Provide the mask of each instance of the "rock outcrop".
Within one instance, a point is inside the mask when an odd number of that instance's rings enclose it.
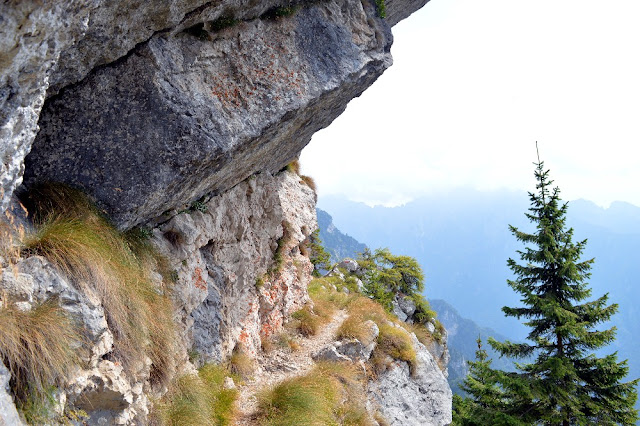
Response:
[[[86,192],[111,221],[123,230],[141,224],[152,234],[151,243],[167,257],[174,283],[171,290],[177,334],[175,367],[170,374],[193,373],[195,364],[226,359],[236,348],[255,356],[262,340],[279,331],[290,315],[308,302],[307,288],[313,267],[305,251],[306,240],[316,228],[315,193],[297,174],[284,170],[318,130],[328,125],[391,65],[391,26],[424,5],[427,0],[387,0],[387,19],[382,19],[373,0],[144,0],[62,0],[53,2],[6,0],[0,8],[0,213],[5,213],[17,194],[42,181],[61,181]],[[118,332],[112,329],[100,297],[35,253],[22,253],[23,258],[11,259],[0,252],[0,305],[8,303],[25,312],[52,298],[80,328],[88,351],[55,393],[57,413],[65,416],[65,409],[88,411],[90,424],[146,424],[152,400],[167,390],[151,384],[152,360],[143,358],[134,367],[121,365],[114,355]],[[0,363],[0,423],[20,424],[7,387],[10,374]],[[342,342],[333,348],[338,356],[351,360],[368,358],[376,342],[374,337],[366,342]],[[422,388],[437,384],[425,373]],[[380,383],[391,390],[399,378]]]
[[[22,180],[24,155],[28,154],[39,128],[40,113],[46,98],[70,99],[69,89],[77,96],[89,90],[92,96],[79,99],[57,113],[54,100],[48,109],[48,139],[67,136],[66,142],[56,140],[63,150],[75,150],[56,166],[67,170],[58,176],[50,168],[42,178],[72,181],[92,194],[117,217],[123,227],[149,219],[170,207],[195,200],[208,191],[222,191],[257,171],[275,171],[296,155],[315,131],[326,126],[343,111],[348,101],[362,92],[391,64],[389,27],[421,7],[426,1],[389,0],[387,22],[377,17],[373,1],[333,1],[328,2],[277,0],[262,1],[228,0],[213,2],[202,0],[145,1],[67,0],[45,4],[36,0],[4,3],[0,16],[0,210],[6,209],[11,195]],[[154,145],[154,153],[167,163],[154,176],[174,181],[179,197],[169,200],[149,190],[139,194],[136,201],[145,208],[132,211],[132,205],[117,205],[135,195],[121,180],[109,176],[114,170],[96,164],[96,156],[124,161],[122,169],[139,174],[153,164],[145,151]],[[190,192],[178,186],[185,172],[206,169],[219,173],[224,183],[206,182]],[[231,158],[245,165],[240,173],[220,172],[220,167]],[[46,156],[29,175],[36,180],[52,160]],[[102,150],[115,141],[137,145],[126,147],[134,151]],[[82,177],[69,168],[69,161],[86,171]],[[292,17],[281,17],[276,11],[297,9]],[[76,119],[57,115],[75,111],[82,114]],[[80,129],[82,134],[57,127],[62,124]],[[235,27],[216,31],[230,21],[238,23]],[[141,120],[141,128],[130,127],[136,117]],[[140,191],[153,180],[148,180],[132,191]],[[179,162],[190,154],[195,163]],[[122,199],[109,192],[122,189]],[[220,114],[216,125],[206,123]],[[274,140],[268,149],[260,144]],[[148,116],[160,113],[157,121]],[[172,125],[161,120],[177,120]]]
[[[434,358],[424,345],[419,342],[415,335],[411,335],[416,353],[416,364],[412,372],[408,363],[400,361],[393,361],[390,367],[375,380],[369,383],[369,395],[375,401],[382,416],[392,425],[438,426],[451,424],[452,418],[452,394],[445,376],[439,368]]]
[[[9,386],[9,382],[11,378],[10,373],[1,361],[0,364],[0,425],[7,425],[22,426],[23,423],[19,417],[11,396]]]
[[[262,339],[280,330],[284,321],[292,312],[301,308],[308,300],[306,289],[313,267],[308,258],[300,253],[300,248],[316,225],[314,211],[315,193],[293,173],[285,172],[274,177],[263,174],[243,182],[224,194],[213,198],[200,209],[177,215],[154,230],[156,244],[172,263],[172,267],[177,271],[178,281],[174,292],[180,315],[185,347],[200,353],[200,361],[221,361],[231,353],[236,344],[240,343],[248,354],[255,354]],[[283,255],[279,266],[273,258],[278,250]]]
[[[315,193],[294,173],[284,172],[274,176],[262,174],[241,183],[229,191],[202,204],[199,208],[180,213],[153,229],[153,243],[168,258],[176,279],[172,292],[175,310],[174,317],[178,325],[177,338],[178,371],[194,370],[187,354],[198,353],[197,363],[224,361],[239,344],[248,355],[255,355],[263,339],[281,330],[285,319],[308,302],[307,287],[314,267],[300,249],[316,225],[315,210]],[[108,325],[100,300],[87,286],[75,285],[50,263],[40,256],[30,256],[0,270],[0,303],[14,303],[19,309],[26,310],[53,298],[81,328],[88,351],[82,368],[76,368],[62,388],[61,400],[63,407],[89,412],[91,424],[125,424],[144,422],[150,410],[150,361],[140,364],[133,373],[108,358],[114,349],[114,337]],[[9,404],[10,400],[0,395],[0,404]]]

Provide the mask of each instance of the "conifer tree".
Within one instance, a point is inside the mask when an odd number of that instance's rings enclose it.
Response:
[[[326,271],[331,268],[330,255],[325,249],[319,236],[319,229],[317,229],[309,236],[308,245],[310,250],[309,255],[310,260],[314,266],[314,269],[312,275],[316,277],[321,277],[321,271]]]
[[[580,260],[587,241],[573,242],[573,229],[566,229],[567,203],[561,203],[558,187],[551,188],[552,182],[542,162],[536,163],[536,193],[529,193],[531,205],[526,216],[537,227],[533,233],[528,233],[510,225],[510,229],[518,241],[525,243],[525,249],[518,252],[521,264],[509,258],[508,265],[515,275],[515,280],[508,280],[509,287],[521,295],[522,307],[503,307],[505,315],[527,320],[524,324],[530,329],[526,343],[497,342],[490,338],[489,343],[503,356],[519,359],[527,358],[535,361],[517,365],[517,372],[497,372],[499,385],[511,397],[510,412],[530,424],[568,425],[579,424],[634,424],[637,419],[637,412],[634,408],[637,396],[637,380],[622,382],[628,372],[627,361],[618,362],[616,353],[602,357],[595,355],[595,351],[611,343],[615,338],[615,327],[597,331],[596,327],[609,320],[619,307],[615,304],[608,304],[608,293],[592,301],[587,281],[594,259]]]
[[[476,361],[468,361],[469,372],[460,388],[469,396],[464,398],[459,395],[453,395],[453,424],[459,426],[511,425],[523,425],[518,419],[506,413],[510,411],[510,399],[498,384],[497,372],[491,369],[491,360],[482,346],[482,342],[479,337],[477,341],[478,348],[475,353]]]

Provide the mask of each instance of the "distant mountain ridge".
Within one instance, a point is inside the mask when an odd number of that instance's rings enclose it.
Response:
[[[488,336],[500,341],[506,341],[506,337],[489,328],[480,326],[473,321],[462,316],[453,306],[441,299],[432,299],[428,301],[434,311],[435,309],[438,318],[447,329],[450,357],[448,381],[454,393],[461,393],[460,385],[469,371],[467,361],[474,361],[477,348],[476,341],[480,336],[483,346],[492,360],[492,367],[503,370],[513,370],[513,365],[511,361],[500,357],[490,346],[487,342]]]
[[[352,237],[343,233],[334,226],[331,215],[325,211],[320,209],[316,209],[319,228],[319,236],[325,248],[329,253],[331,257],[331,262],[337,263],[347,257],[356,258],[358,253],[362,253],[367,246],[359,242]]]

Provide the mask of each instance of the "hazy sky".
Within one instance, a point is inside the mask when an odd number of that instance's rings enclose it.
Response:
[[[424,8],[394,27],[393,66],[328,128],[316,134],[301,156],[302,172],[316,178],[320,195],[339,194],[371,204],[399,204],[425,193],[466,186],[482,189],[512,189],[533,190],[533,164],[536,159],[535,140],[539,143],[541,155],[566,200],[586,198],[606,207],[614,199],[640,204],[640,0],[431,0]]]

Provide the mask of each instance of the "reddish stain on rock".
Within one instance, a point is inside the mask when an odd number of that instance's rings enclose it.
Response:
[[[204,280],[202,276],[202,272],[203,272],[201,268],[197,267],[194,271],[192,278],[194,281],[194,286],[199,289],[202,290],[207,290],[207,284],[205,280]]]

